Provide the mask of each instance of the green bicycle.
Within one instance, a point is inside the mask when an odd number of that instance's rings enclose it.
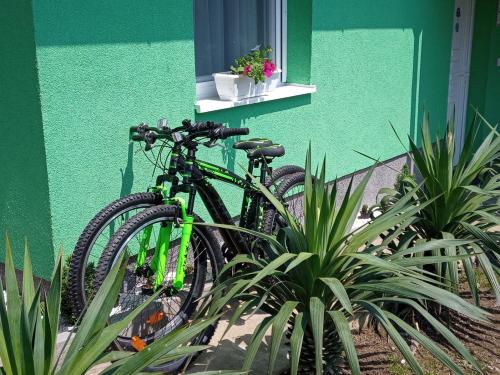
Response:
[[[76,317],[82,313],[92,295],[95,275],[95,268],[105,248],[111,237],[128,219],[146,208],[164,204],[162,192],[154,189],[147,192],[143,192],[126,195],[110,203],[95,215],[89,222],[78,239],[70,260],[68,283],[71,296],[73,312]],[[161,119],[156,127],[150,127],[144,124],[131,128],[132,132],[136,136],[136,140],[144,141],[147,146],[143,150],[146,157],[154,163],[163,173],[168,169],[168,165],[160,163],[164,159],[161,154],[171,149],[171,141],[165,137],[165,133],[170,131],[165,119]],[[295,189],[288,189],[279,183],[286,181],[288,177],[303,173],[303,168],[292,165],[286,165],[270,170],[265,184],[271,189],[280,186],[283,191],[278,196],[285,196]],[[239,144],[246,151],[259,147],[267,147],[272,146],[273,142],[267,139],[253,139],[243,145]],[[185,120],[182,127],[175,130],[188,132],[193,126],[189,120]],[[252,170],[256,165],[249,159],[248,170]],[[160,135],[161,145],[155,144],[157,138],[154,134]],[[162,176],[156,185],[162,185]],[[224,245],[224,253],[226,253],[226,245]],[[299,185],[295,190],[301,190]],[[157,156],[153,153],[158,150]],[[297,175],[294,180],[300,179]]]
[[[134,141],[146,141],[146,148],[150,148],[158,140],[165,140],[173,143],[168,166],[163,166],[167,173],[158,176],[156,185],[151,192],[141,194],[151,196],[149,208],[142,207],[126,212],[128,217],[138,212],[115,232],[106,248],[101,253],[93,284],[94,288],[98,287],[120,253],[125,250],[130,254],[129,263],[119,299],[110,317],[111,321],[118,320],[147,298],[155,289],[164,288],[162,294],[136,318],[117,340],[116,345],[123,350],[140,350],[154,340],[171,332],[188,320],[196,309],[198,299],[213,286],[224,261],[230,260],[239,253],[252,251],[253,239],[238,232],[226,230],[218,230],[224,244],[222,250],[214,231],[192,224],[201,220],[194,212],[195,199],[198,194],[214,222],[228,224],[234,223],[219,195],[209,180],[223,181],[243,190],[243,199],[239,222],[240,226],[256,230],[271,232],[276,229],[275,216],[267,201],[249,176],[241,177],[222,167],[196,159],[196,152],[199,145],[212,146],[218,141],[232,136],[249,134],[247,129],[229,129],[211,122],[193,124],[185,122],[181,128],[171,130],[166,127],[150,128],[144,125],[132,128]],[[260,169],[260,182],[270,187],[276,179],[280,182],[276,190],[284,196],[296,196],[301,189],[304,178],[302,169],[298,167],[283,167],[272,171],[270,165],[273,159],[284,155],[284,148],[267,140],[259,139],[234,143],[233,148],[247,151],[250,173]],[[174,371],[184,363],[185,359],[156,365],[152,371]],[[200,339],[200,343],[208,342],[216,327],[210,327]],[[187,200],[178,197],[179,193],[187,194]],[[82,277],[76,283],[80,292]]]

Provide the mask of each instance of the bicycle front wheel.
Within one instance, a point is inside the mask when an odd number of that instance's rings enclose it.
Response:
[[[72,302],[72,309],[76,318],[81,314],[92,297],[95,272],[98,262],[107,244],[114,233],[130,218],[139,212],[147,208],[158,205],[162,203],[162,195],[158,193],[146,192],[144,193],[137,193],[128,195],[118,199],[109,204],[91,219],[80,236],[71,257],[68,278],[69,290]]]
[[[110,323],[120,320],[147,299],[151,293],[152,276],[138,270],[140,248],[147,247],[146,255],[142,270],[147,269],[153,261],[153,257],[162,228],[168,225],[171,229],[169,248],[164,270],[156,270],[163,273],[162,286],[165,290],[139,314],[120,334],[115,342],[118,349],[127,351],[138,350],[136,342],[146,345],[172,332],[193,317],[200,298],[214,286],[223,262],[219,247],[214,236],[206,227],[194,225],[187,251],[184,282],[182,288],[173,287],[180,247],[181,230],[178,226],[177,207],[161,205],[144,210],[129,220],[113,235],[98,264],[94,286],[98,288],[122,252],[127,252],[129,259],[118,298],[109,318]],[[187,358],[159,365],[149,369],[150,371],[165,372],[175,371],[185,363]],[[208,343],[215,329],[213,324],[195,341],[199,346]],[[201,222],[200,218],[196,217],[195,222]],[[146,231],[150,231],[146,238]]]

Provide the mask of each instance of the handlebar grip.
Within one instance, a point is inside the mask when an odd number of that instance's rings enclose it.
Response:
[[[129,127],[130,133],[136,133],[134,132],[143,133],[149,130],[149,126],[145,123],[144,122],[136,126]]]
[[[220,132],[219,135],[220,139],[225,139],[232,136],[244,135],[248,135],[249,133],[249,129],[247,128],[220,128]]]
[[[131,137],[133,141],[140,141],[144,140],[144,136],[143,135],[139,135],[137,134],[135,135],[134,135]]]

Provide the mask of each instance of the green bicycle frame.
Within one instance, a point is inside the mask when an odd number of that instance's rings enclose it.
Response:
[[[179,226],[182,228],[175,274],[173,281],[172,286],[175,291],[179,291],[183,287],[184,283],[188,248],[191,238],[194,219],[194,216],[187,213],[187,208],[185,200],[179,197],[164,198],[165,205],[177,205],[180,209],[182,222]],[[245,190],[241,214],[242,218],[246,217],[250,199],[249,192],[259,192],[259,188],[252,184],[250,179],[245,179],[222,167],[200,160],[196,160],[195,163],[198,169],[207,177],[228,183],[236,186]],[[163,224],[160,229],[151,261],[149,266],[148,275],[154,275],[153,286],[155,291],[163,284],[170,245],[172,232],[174,224],[171,222]],[[149,248],[153,227],[149,226],[144,229],[137,257],[136,265],[138,269],[144,266]],[[157,186],[154,190],[163,193],[166,197],[165,186]],[[263,208],[258,206],[257,218],[262,221]]]

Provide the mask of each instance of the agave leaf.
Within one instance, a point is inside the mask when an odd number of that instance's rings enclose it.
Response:
[[[327,285],[332,292],[338,299],[343,308],[350,314],[353,315],[353,308],[350,301],[349,297],[345,289],[343,284],[338,279],[334,278],[319,278],[325,285]]]
[[[358,357],[350,329],[349,324],[344,314],[338,311],[330,311],[328,312],[334,323],[337,329],[338,334],[341,341],[343,345],[346,356],[350,366],[351,371],[353,375],[361,374]]]
[[[406,342],[390,322],[387,316],[387,312],[383,310],[377,306],[373,303],[368,301],[358,300],[360,301],[356,301],[363,306],[373,317],[383,325],[385,329],[408,363],[414,373],[421,375],[424,375],[424,372],[414,357],[411,351]]]
[[[181,345],[187,342],[205,330],[209,326],[215,322],[220,316],[215,316],[215,317],[197,322],[190,326],[176,330],[171,334],[163,337],[149,345],[148,344],[147,350],[143,350],[126,359],[122,365],[113,373],[116,375],[125,375],[134,374],[146,367],[150,365],[156,360],[163,356],[167,353],[177,348]]]
[[[290,263],[287,268],[286,267],[285,273],[287,273],[293,269],[298,266],[306,260],[316,255],[316,254],[305,252],[300,252],[294,260],[290,262]]]
[[[287,301],[282,307],[279,312],[275,317],[272,327],[271,344],[269,355],[268,375],[273,373],[279,348],[283,337],[285,326],[293,311],[298,304],[298,301]]]
[[[261,280],[275,272],[275,270],[296,257],[296,254],[285,253],[280,256],[265,266],[248,284],[245,288],[245,291],[249,289]]]
[[[34,338],[33,352],[34,374],[39,375],[44,374],[45,367],[49,365],[45,360],[45,335],[44,326],[42,320],[42,316],[39,310],[36,316]]]
[[[314,338],[315,346],[315,369],[317,375],[321,375],[323,371],[323,358],[322,354],[323,342],[323,333],[325,309],[323,302],[317,297],[311,297],[309,304],[309,310],[312,330]]]
[[[475,237],[479,239],[484,242],[485,245],[499,253],[500,250],[500,246],[496,243],[496,241],[492,239],[490,234],[486,232],[480,230],[475,226],[465,222],[461,222],[460,224],[470,233]]]
[[[477,283],[473,265],[470,257],[466,259],[462,260],[462,264],[467,278],[467,280],[475,305],[479,306],[479,293],[477,287]],[[459,254],[468,254],[464,247],[460,246],[459,245],[458,250]]]
[[[40,306],[41,290],[41,286],[39,286],[36,291],[35,295],[29,308],[28,316],[28,320],[30,323],[30,335],[33,336],[36,326],[39,315],[41,315]]]
[[[252,339],[249,345],[246,350],[246,353],[242,368],[242,370],[246,371],[250,370],[250,368],[254,360],[257,353],[259,347],[266,332],[273,323],[275,317],[266,317],[256,328],[253,334]]]
[[[482,371],[479,364],[476,360],[470,353],[468,350],[452,332],[443,324],[438,320],[431,315],[428,311],[415,301],[407,299],[401,298],[387,297],[378,299],[381,301],[404,303],[410,306],[419,312],[434,328],[438,332],[444,337],[457,352],[461,354],[463,358],[467,360],[475,369],[481,373]]]
[[[108,274],[103,283],[95,295],[86,311],[85,319],[82,319],[80,326],[69,347],[65,359],[64,367],[70,367],[74,357],[78,356],[78,353],[89,341],[93,337],[106,326],[110,313],[113,308],[122,283],[118,283],[114,280],[123,280],[126,264],[124,261],[125,254],[122,252]]]
[[[25,308],[26,311],[29,311],[32,305],[33,300],[35,296],[35,289],[33,280],[32,267],[31,259],[29,254],[27,242],[25,242],[24,260],[23,271],[23,293],[22,295]]]
[[[473,241],[469,240],[450,239],[434,239],[430,241],[426,241],[405,250],[401,250],[392,255],[387,258],[390,260],[397,259],[407,255],[413,255],[417,253],[423,252],[435,249],[439,249],[443,248],[461,246],[469,244]]]
[[[21,304],[17,280],[14,264],[12,256],[10,243],[8,237],[6,237],[5,273],[5,277],[7,301],[5,314],[5,320],[2,318],[2,328],[9,328],[9,338],[12,342],[10,359],[11,359],[10,367],[16,372],[22,369],[23,365],[21,341],[20,335],[18,334],[21,330],[20,324],[21,320]]]
[[[238,306],[235,310],[228,322],[228,324],[224,332],[219,341],[223,341],[222,340],[230,329],[243,314],[247,313],[250,309],[254,308],[256,304],[255,300],[249,299],[251,300],[246,301]]]
[[[61,371],[62,373],[75,374],[82,374],[92,367],[97,358],[109,347],[113,340],[125,329],[129,326],[130,322],[142,312],[146,306],[150,305],[158,296],[163,290],[159,290],[128,314],[121,320],[106,327],[85,342],[84,344],[77,353],[72,355],[69,359],[64,361]],[[114,283],[120,285],[122,283]]]
[[[473,244],[470,246],[476,250],[476,257],[479,262],[482,269],[491,286],[493,291],[495,294],[498,303],[500,300],[500,287],[497,279],[496,274],[488,258],[481,250],[479,246]]]
[[[11,330],[8,318],[8,315],[6,303],[4,296],[4,289],[1,277],[0,278],[0,338],[0,358],[2,362],[3,367],[7,374],[13,374],[17,373],[16,353],[13,349],[13,345],[7,345],[7,343],[13,343],[11,336]]]
[[[31,342],[32,336],[30,330],[30,325],[24,303],[21,305],[20,328],[20,337],[23,361],[22,362],[22,373],[27,374],[35,374],[35,369],[34,371],[35,366],[33,362],[33,351]]]
[[[307,321],[304,317],[304,313],[300,311],[295,318],[293,328],[292,334],[290,340],[290,351],[291,371],[290,369],[291,375],[297,375],[300,356],[304,335],[305,330],[307,326]]]
[[[387,316],[393,321],[400,326],[403,330],[409,334],[423,346],[436,358],[445,365],[452,370],[454,374],[463,374],[462,370],[443,350],[430,339],[390,312],[386,312]]]
[[[60,249],[56,261],[56,265],[51,279],[51,283],[46,298],[44,318],[47,322],[45,334],[46,336],[46,340],[49,340],[50,344],[45,346],[46,351],[46,355],[52,359],[50,362],[49,368],[51,371],[54,365],[53,360],[56,348],[57,335],[58,331],[60,312],[61,299],[62,277],[62,249]]]

